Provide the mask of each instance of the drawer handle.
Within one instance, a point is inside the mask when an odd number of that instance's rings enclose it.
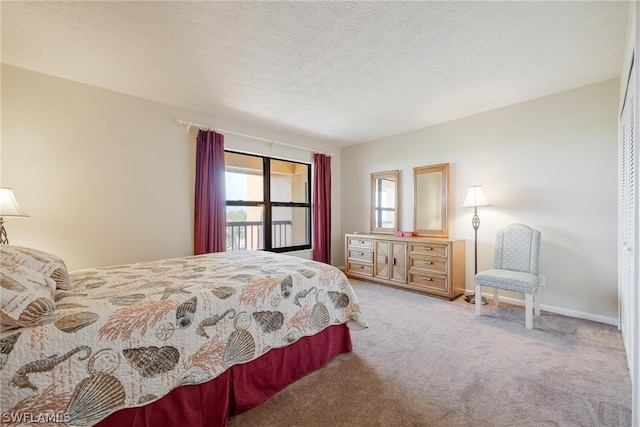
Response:
[[[430,277],[423,277],[424,280],[428,281],[432,281],[433,279]]]
[[[434,263],[430,261],[429,261],[425,261],[423,262],[427,265],[430,265]]]
[[[364,269],[364,266],[359,266],[361,265],[357,266],[358,268],[363,269]]]
[[[358,252],[357,255],[364,256],[364,253],[362,252]]]
[[[424,249],[429,251],[434,249],[431,247],[425,247]]]

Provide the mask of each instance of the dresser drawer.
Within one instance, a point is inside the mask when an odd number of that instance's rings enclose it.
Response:
[[[429,256],[448,257],[448,245],[444,244],[436,243],[412,243],[410,246],[410,255]]]
[[[372,239],[360,238],[349,237],[348,240],[348,246],[354,248],[373,249],[373,241]]]
[[[410,256],[410,263],[409,267],[413,270],[422,270],[426,272],[430,272],[445,275],[447,274],[447,258],[436,258],[418,257]]]
[[[373,265],[363,264],[348,262],[347,269],[348,272],[350,273],[369,276],[373,276]]]
[[[440,291],[445,293],[448,292],[448,282],[446,277],[439,276],[435,275],[431,275],[427,273],[418,272],[410,270],[409,275],[409,282],[410,284],[426,288],[430,291]]]
[[[350,260],[356,260],[369,262],[373,262],[373,252],[368,250],[360,250],[351,248],[350,247],[348,256]]]

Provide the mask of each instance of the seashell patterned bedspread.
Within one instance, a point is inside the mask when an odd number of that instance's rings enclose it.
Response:
[[[367,323],[351,286],[341,271],[329,265],[295,257],[260,251],[237,251],[102,268],[71,272],[72,289],[56,292],[56,321],[47,325],[3,331],[0,337],[0,400],[3,424],[53,421],[70,425],[92,425],[121,408],[139,406],[162,397],[175,387],[204,382],[217,376],[231,366],[255,359],[272,348],[287,346],[303,336],[312,335],[332,324],[346,324],[353,329],[366,329]]]

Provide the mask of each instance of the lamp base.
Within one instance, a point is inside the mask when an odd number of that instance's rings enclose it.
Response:
[[[475,293],[473,294],[469,294],[465,296],[465,301],[472,304],[475,304]],[[483,305],[487,305],[488,303],[487,299],[483,296],[481,296],[481,304]]]
[[[2,218],[0,218],[0,244],[4,244],[8,245],[9,243],[7,235],[6,230],[3,224]]]

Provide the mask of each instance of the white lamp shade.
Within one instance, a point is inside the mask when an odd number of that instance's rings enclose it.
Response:
[[[25,217],[30,216],[22,210],[16,200],[11,188],[4,188],[0,187],[0,217],[7,217],[11,216],[16,217]]]
[[[492,206],[487,200],[483,192],[481,185],[476,185],[474,186],[469,186],[467,194],[465,200],[462,207],[471,207]]]

